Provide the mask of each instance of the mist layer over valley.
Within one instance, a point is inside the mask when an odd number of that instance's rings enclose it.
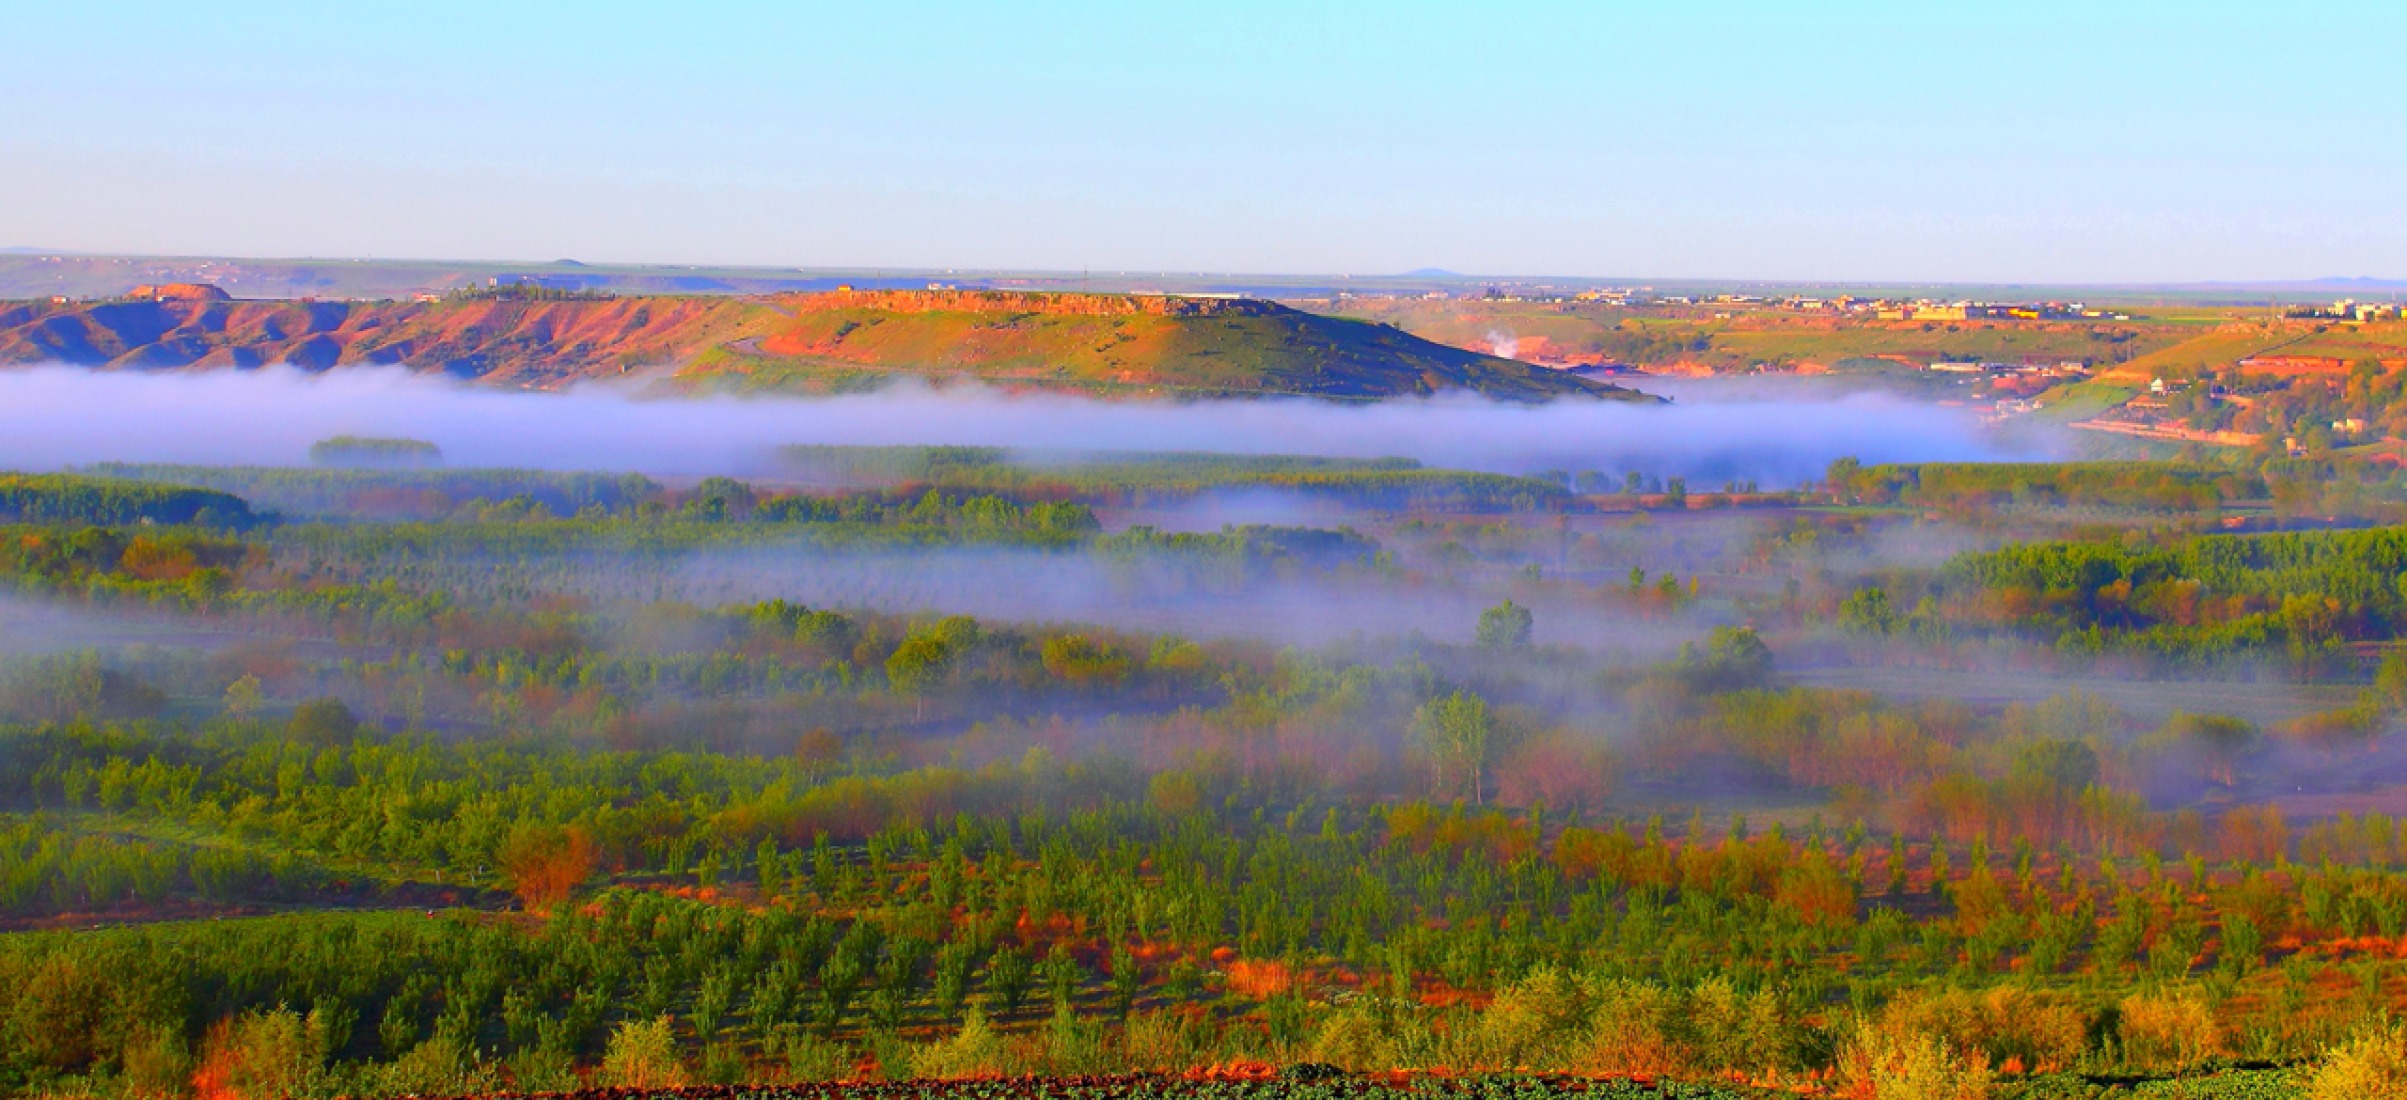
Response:
[[[0,373],[0,465],[34,471],[121,463],[165,467],[138,475],[226,487],[295,521],[356,519],[343,506],[303,504],[185,467],[301,465],[320,439],[354,436],[420,439],[440,450],[444,468],[640,472],[683,486],[717,475],[825,492],[913,481],[847,471],[818,477],[779,448],[957,446],[998,449],[1038,478],[1141,451],[1411,461],[1429,467],[1551,477],[1566,487],[1686,479],[1701,492],[1716,486],[1779,487],[1809,483],[1838,456],[1899,461],[1991,460],[2024,453],[1992,439],[1969,414],[1897,397],[1745,383],[1677,382],[1678,401],[1654,406],[1575,400],[1533,406],[1462,395],[1355,404],[1296,399],[1130,401],[908,384],[848,397],[665,397],[595,383],[561,392],[512,392],[393,368],[152,373],[49,367]],[[1538,641],[1661,659],[1728,614],[1620,615],[1584,594],[1635,569],[1733,575],[1729,546],[1763,524],[1753,519],[1683,521],[1664,533],[1593,515],[1555,521],[1538,511],[1480,515],[1489,505],[1446,505],[1400,538],[1396,514],[1297,488],[1261,484],[1097,506],[1101,527],[1203,533],[1250,526],[1363,529],[1366,549],[1343,567],[1212,563],[1008,547],[901,548],[804,542],[690,549],[676,556],[618,556],[605,536],[587,543],[566,569],[516,586],[613,605],[663,599],[708,605],[776,599],[897,614],[969,614],[991,619],[1311,644],[1358,636],[1469,641],[1480,610],[1515,592],[1548,603],[1562,596],[1530,591],[1529,571],[1579,587],[1535,628]],[[528,563],[507,558],[452,563],[514,576]],[[1677,532],[1710,532],[1701,545]]]
[[[1995,460],[2039,455],[1989,438],[1971,413],[1877,394],[1830,396],[1799,389],[1768,399],[1761,387],[1685,382],[1669,407],[1569,399],[1534,405],[1456,395],[1361,404],[1285,398],[1208,401],[1108,401],[1054,394],[1017,394],[971,386],[933,390],[909,384],[852,396],[644,398],[626,390],[591,384],[562,393],[507,392],[393,369],[359,368],[319,374],[283,369],[167,374],[48,367],[0,372],[0,465],[43,470],[103,461],[276,465],[303,462],[313,441],[341,434],[404,436],[436,443],[452,465],[644,472],[669,476],[774,474],[774,448],[791,444],[956,445],[1100,451],[1181,451],[1411,458],[1436,466],[1519,474],[1555,470],[1683,476],[1701,489],[1735,479],[1785,487],[1816,477],[1839,456],[1877,462]]]

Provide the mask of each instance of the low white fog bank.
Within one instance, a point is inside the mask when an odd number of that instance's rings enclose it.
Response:
[[[950,444],[1052,449],[1151,450],[1411,457],[1433,465],[1517,473],[1554,469],[1682,475],[1714,485],[1731,478],[1786,485],[1816,475],[1833,459],[1851,455],[1867,462],[2002,459],[2029,456],[1990,437],[1970,412],[1883,395],[1819,396],[1812,391],[1678,382],[1676,404],[1655,407],[1586,401],[1519,406],[1461,394],[1354,404],[1280,398],[1185,402],[1102,401],[1075,396],[905,385],[870,394],[829,397],[640,397],[598,384],[556,394],[505,391],[391,369],[346,369],[320,375],[285,369],[159,374],[42,367],[0,372],[0,467],[37,470],[108,460],[233,464],[300,464],[311,442],[336,434],[400,435],[435,442],[451,465],[638,471],[668,475],[768,472],[774,447],[789,444]]]

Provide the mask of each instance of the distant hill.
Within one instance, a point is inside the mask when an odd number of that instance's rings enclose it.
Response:
[[[1653,400],[1603,383],[1425,340],[1384,324],[1310,314],[1256,299],[980,291],[855,291],[767,296],[609,296],[513,288],[402,302],[259,301],[149,287],[143,295],[100,302],[0,303],[0,364],[56,362],[118,369],[200,369],[288,364],[314,370],[384,363],[506,384],[541,387],[642,372],[668,375],[684,386],[811,391],[845,388],[903,375],[1109,392],[1376,397],[1460,389],[1519,400],[1574,395]]]

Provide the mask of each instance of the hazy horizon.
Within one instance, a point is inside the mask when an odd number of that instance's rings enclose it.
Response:
[[[1937,287],[2132,291],[2165,290],[2366,288],[2407,292],[2407,276],[2357,272],[2293,278],[2240,278],[2205,280],[2105,281],[2043,280],[1768,278],[1739,275],[1674,276],[1642,273],[1534,271],[1461,271],[1431,267],[1397,271],[1147,269],[1086,270],[1029,266],[919,266],[693,262],[670,259],[589,260],[569,255],[540,259],[530,257],[375,254],[349,256],[82,250],[19,244],[0,246],[0,256],[282,264],[381,264],[423,266],[542,268],[569,266],[632,272],[728,271],[776,274],[998,277],[1012,276],[1054,279],[1090,279],[1112,290],[1111,280],[1156,278],[1189,279],[1409,282],[1574,283],[1612,285],[1804,287],[1886,289]]]

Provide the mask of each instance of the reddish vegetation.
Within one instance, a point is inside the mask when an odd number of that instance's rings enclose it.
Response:
[[[1293,976],[1285,965],[1275,961],[1240,960],[1228,964],[1225,972],[1227,988],[1231,991],[1256,1000],[1266,1000],[1288,991],[1294,984]]]
[[[572,890],[591,876],[596,864],[596,851],[583,831],[573,828],[555,829],[524,829],[510,837],[501,854],[502,869],[529,911],[547,911],[566,899]]]

